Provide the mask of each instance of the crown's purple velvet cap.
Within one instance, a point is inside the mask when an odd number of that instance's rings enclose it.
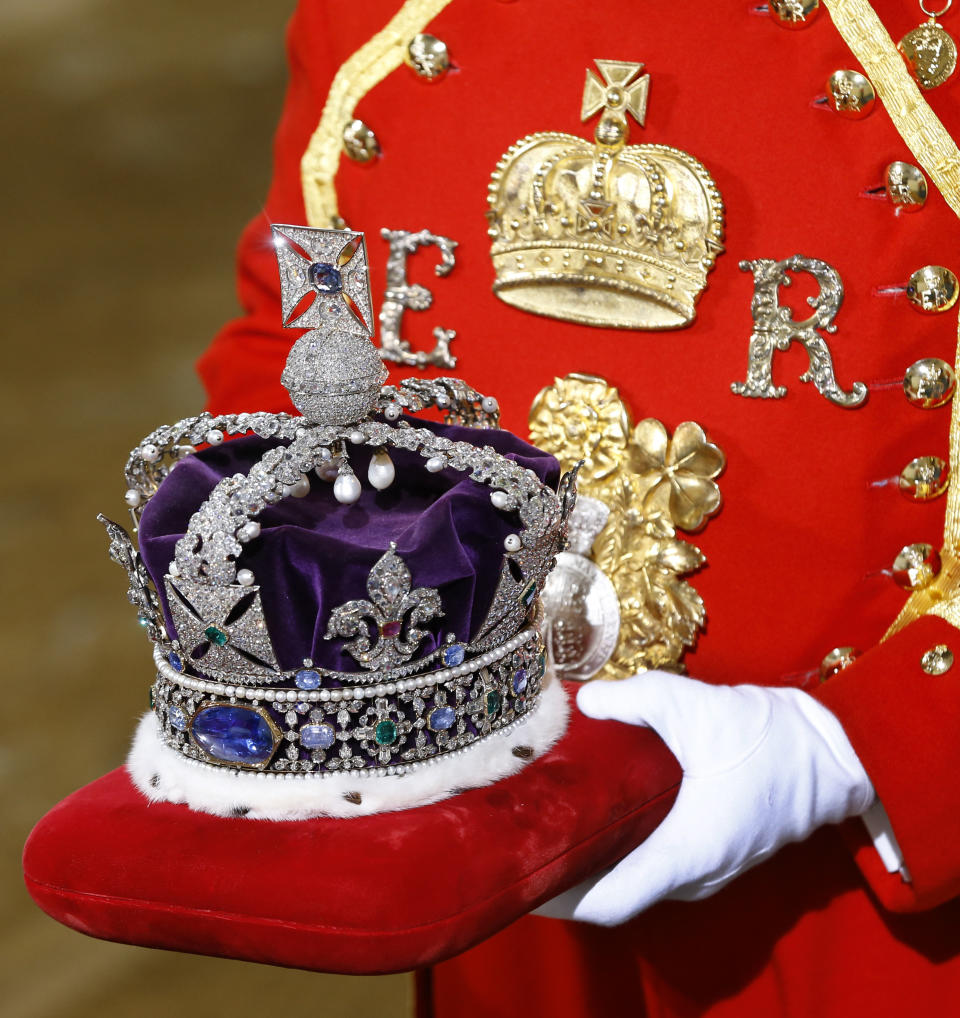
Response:
[[[423,657],[444,643],[449,633],[464,644],[477,635],[491,603],[502,569],[505,536],[520,529],[519,516],[494,509],[489,498],[492,489],[453,469],[430,475],[421,456],[401,449],[388,449],[396,468],[396,480],[388,490],[379,493],[365,481],[371,450],[366,447],[349,447],[350,462],[363,486],[359,502],[345,507],[334,500],[331,484],[311,475],[311,493],[303,499],[287,498],[258,515],[262,535],[245,547],[238,564],[254,571],[271,640],[281,669],[296,669],[306,657],[324,669],[362,671],[356,661],[343,650],[343,638],[323,639],[332,610],[352,599],[368,599],[366,580],[371,569],[393,541],[411,573],[412,586],[438,588],[445,614],[424,627],[430,633],[414,656]],[[168,633],[174,635],[163,582],[179,538],[184,534],[191,517],[221,478],[249,470],[275,442],[250,435],[209,448],[179,462],[144,509],[139,527],[140,553],[161,597]],[[561,471],[555,459],[507,432],[416,422],[453,440],[489,446],[537,473],[541,480],[555,488]]]

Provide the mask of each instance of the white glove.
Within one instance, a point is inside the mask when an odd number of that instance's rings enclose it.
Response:
[[[824,823],[836,823],[866,811],[876,799],[874,789],[835,715],[811,697],[798,689],[751,686],[716,686],[656,670],[618,682],[593,681],[580,689],[576,702],[586,716],[648,726],[658,733],[680,762],[684,777],[671,812],[649,838],[616,866],[541,907],[537,913],[609,925],[622,923],[662,899],[694,900],[710,896],[742,872],[767,858],[788,842],[802,840]]]

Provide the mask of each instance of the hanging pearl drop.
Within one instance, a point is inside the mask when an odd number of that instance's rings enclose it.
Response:
[[[334,482],[338,475],[339,463],[331,459],[327,459],[315,467],[315,474],[322,480],[328,482]]]
[[[361,492],[360,482],[352,471],[347,470],[339,474],[334,484],[334,496],[337,501],[346,505],[355,503],[359,499]]]
[[[372,456],[368,470],[368,480],[372,487],[378,490],[385,490],[395,481],[395,469],[392,461],[385,449],[380,448]]]
[[[296,498],[302,498],[307,496],[310,492],[310,484],[308,478],[303,474],[301,478],[290,487],[290,494]]]

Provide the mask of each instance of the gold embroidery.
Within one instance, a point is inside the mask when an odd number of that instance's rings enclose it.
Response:
[[[343,130],[352,119],[355,108],[362,98],[390,73],[403,63],[408,43],[416,35],[449,4],[452,0],[408,0],[388,24],[342,64],[333,79],[319,123],[301,160],[301,178],[307,222],[312,227],[329,228],[339,219],[335,179],[340,159]]]
[[[925,170],[952,210],[960,217],[960,150],[929,106],[908,71],[892,40],[867,0],[823,0],[837,29],[872,81],[894,125],[921,167]],[[960,607],[951,605],[960,586],[960,484],[954,481],[950,486],[947,496],[942,570],[936,583],[912,594],[884,638],[893,634],[915,619],[933,610],[955,625],[960,621]],[[952,471],[960,467],[960,401],[955,400],[952,408],[950,430],[950,462]],[[956,369],[960,370],[960,353],[959,349]]]
[[[578,479],[579,492],[602,501],[610,511],[608,523],[593,544],[593,558],[615,587],[621,607],[621,627],[616,650],[599,678],[624,678],[648,667],[678,668],[685,648],[693,645],[704,618],[704,603],[694,587],[679,578],[699,568],[705,560],[697,547],[676,537],[676,530],[695,531],[720,509],[721,497],[715,479],[724,468],[724,456],[695,422],[680,423],[671,437],[662,423],[654,419],[643,420],[632,429],[627,411],[617,391],[600,378],[573,374],[540,391],[530,411],[530,436],[537,445],[557,456],[564,468],[583,460]]]

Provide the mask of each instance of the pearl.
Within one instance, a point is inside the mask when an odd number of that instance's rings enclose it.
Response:
[[[386,695],[393,695],[397,693],[397,685],[391,682],[386,684]]]
[[[361,490],[360,482],[352,472],[352,471],[339,473],[334,484],[334,496],[336,500],[342,504],[353,504],[360,498]]]
[[[239,528],[237,535],[238,540],[242,543],[246,543],[259,537],[261,532],[261,526],[259,522],[255,521],[249,521]]]
[[[387,420],[392,422],[398,420],[402,414],[402,408],[397,404],[389,404],[384,410],[384,415]]]
[[[450,403],[449,398],[445,395],[441,394],[436,397],[435,402],[436,407],[440,409],[444,409],[448,407]]]
[[[441,471],[444,467],[444,462],[442,458],[437,456],[435,456],[428,459],[425,464],[426,470],[429,472],[435,473]]]
[[[330,700],[330,690],[324,689],[319,691],[319,701],[326,702]]]
[[[224,690],[224,695],[231,697],[235,696],[237,691],[235,687],[231,686],[227,686]]]
[[[322,480],[328,482],[334,482],[338,475],[338,464],[332,461],[330,457],[327,457],[325,462],[318,465],[315,469],[315,474]]]
[[[374,691],[376,696],[381,697],[386,696],[386,684],[380,683],[375,687]]]
[[[507,552],[514,552],[519,551],[522,546],[522,542],[519,536],[515,534],[509,534],[504,540],[504,546]]]
[[[499,404],[495,397],[489,396],[485,396],[481,401],[481,407],[484,412],[491,414],[496,413],[499,409]]]
[[[341,690],[337,689],[330,690],[330,700],[333,702],[340,702],[342,694]]]
[[[255,581],[254,573],[249,569],[246,568],[238,570],[236,577],[238,583],[243,586],[252,586]]]
[[[353,430],[349,436],[349,440],[352,444],[359,445],[365,443],[366,437],[362,431],[358,430]]]
[[[140,493],[135,489],[132,488],[127,490],[124,496],[124,500],[129,507],[134,508],[138,507],[141,503],[142,499]]]
[[[168,572],[171,577],[176,578],[180,576],[180,571],[175,561],[172,561],[168,568]]]
[[[320,459],[323,461],[328,461],[332,458],[332,454],[330,448],[322,448],[320,451]]]
[[[205,441],[210,445],[217,445],[223,442],[224,438],[224,433],[218,429],[210,429],[205,436]]]
[[[179,458],[182,459],[192,454],[196,451],[193,445],[188,444],[178,447],[176,453]]]
[[[290,487],[290,495],[296,498],[302,498],[307,496],[310,491],[310,484],[306,475],[302,475],[301,478]]]
[[[502,510],[512,509],[513,501],[509,495],[503,491],[493,491],[490,496],[491,501],[495,508]]]
[[[395,481],[395,467],[388,453],[382,448],[375,452],[370,462],[368,470],[368,479],[371,486],[377,490],[385,490]]]
[[[156,462],[160,457],[160,450],[155,444],[149,443],[141,448],[140,453],[141,459],[146,462]]]

